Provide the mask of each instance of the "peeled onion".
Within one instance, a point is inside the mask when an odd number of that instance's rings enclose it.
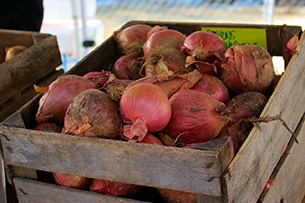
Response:
[[[201,92],[194,90],[184,89],[186,90],[181,90],[174,94],[170,99],[172,110],[172,115],[170,120],[168,124],[163,131],[171,137],[180,141],[184,144],[203,142],[208,141],[215,138],[223,127],[229,122],[230,118],[224,114],[227,108],[225,104],[217,100],[210,95],[206,93]]]
[[[138,141],[142,141],[146,134],[149,132],[151,133],[161,131],[167,124],[170,119],[171,115],[171,106],[168,98],[166,94],[157,86],[150,83],[139,83],[127,89],[123,94],[120,101],[120,109],[122,117],[125,122],[129,120],[129,123],[125,123],[124,128],[124,137],[128,139],[137,139]]]

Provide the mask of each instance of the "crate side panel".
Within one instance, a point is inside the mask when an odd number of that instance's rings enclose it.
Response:
[[[247,200],[247,202],[252,202],[258,199],[267,181],[279,160],[286,145],[289,141],[291,137],[291,133],[287,130],[281,122],[279,120],[266,123],[261,123],[259,128],[255,127],[249,135],[242,147],[229,166],[228,172],[225,176],[228,192],[229,201],[240,202]],[[264,109],[261,116],[277,116],[279,114],[293,132],[295,130],[305,110],[305,94],[300,94],[300,90],[305,89],[305,82],[304,78],[305,70],[305,65],[303,61],[305,54],[305,44],[304,37],[303,35],[298,47],[299,53],[293,56],[287,68],[285,73],[282,77]]]
[[[16,56],[16,58],[12,60],[5,63],[1,64],[0,69],[1,70],[0,79],[2,82],[0,88],[1,97],[0,100],[0,104],[4,102],[9,98],[22,90],[28,86],[33,84],[53,71],[57,67],[61,64],[61,60],[58,46],[57,39],[54,35],[44,40],[29,48],[23,52]]]
[[[305,144],[305,124],[304,122],[305,120],[304,117],[297,132],[297,136],[299,144],[295,143],[294,140],[291,140],[288,147],[288,150],[283,158],[283,162],[276,168],[276,174],[271,178],[275,180],[274,185],[268,190],[261,200],[266,203],[279,202],[301,202],[305,194],[305,184],[304,186],[305,178],[305,164],[303,160],[303,156],[305,153],[304,142]]]
[[[100,178],[155,187],[169,188],[179,190],[190,191],[217,196],[221,196],[221,168],[224,168],[220,159],[218,151],[210,150],[197,150],[158,146],[146,144],[142,144],[96,138],[88,138],[66,135],[55,133],[50,133],[14,128],[9,128],[11,132],[3,132],[4,126],[0,130],[2,135],[1,140],[6,164],[48,171],[72,174],[94,178]],[[229,145],[232,150],[231,142],[227,141],[223,145]]]
[[[143,201],[140,201],[124,198],[110,196],[98,194],[93,192],[63,187],[51,184],[41,182],[32,180],[19,178],[15,178],[14,183],[16,190],[17,196],[20,203],[26,203],[30,202],[41,203],[51,203],[55,202],[58,203],[85,203],[83,202],[98,203],[104,202],[113,203],[147,203]]]
[[[12,97],[10,98],[5,102],[0,105],[0,122],[12,114],[28,101],[32,99],[36,94],[38,94],[34,89],[33,85],[30,85],[29,87],[17,93]],[[55,70],[45,77],[40,79],[36,84],[40,86],[43,86],[48,85],[53,81],[59,76],[63,74],[63,70]]]

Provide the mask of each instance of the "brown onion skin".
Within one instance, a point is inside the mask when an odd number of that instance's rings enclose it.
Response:
[[[275,75],[273,66],[272,59],[268,51],[261,47],[256,45],[251,45],[243,44],[241,45],[234,45],[227,49],[225,55],[226,59],[224,63],[218,68],[218,75],[221,80],[226,84],[229,89],[235,93],[239,93],[253,91],[264,93],[272,86]]]
[[[229,101],[230,97],[229,91],[225,84],[217,77],[213,75],[205,74],[203,74],[201,78],[191,89],[196,90],[210,94],[212,96],[219,101],[225,103]]]
[[[39,106],[36,115],[36,119],[37,123],[41,123],[49,121],[55,123],[61,127],[63,127],[64,123],[64,119],[65,113],[70,103],[76,95],[77,96],[80,92],[89,89],[96,88],[95,84],[89,80],[77,75],[65,75],[60,77],[54,81],[48,86],[48,90],[43,94],[39,101]]]
[[[109,95],[97,89],[88,89],[77,95],[69,105],[64,118],[64,126],[63,133],[76,135],[83,136],[98,137],[110,139],[117,139],[120,137],[119,132],[122,126],[122,122],[119,111],[119,107],[118,103],[112,100]],[[88,128],[86,129],[86,125]]]
[[[172,110],[172,115],[168,125],[164,128],[163,132],[167,134],[171,137],[178,140],[184,144],[194,143],[201,142],[205,142],[215,138],[223,127],[229,122],[230,118],[224,114],[227,108],[225,104],[217,100],[210,95],[206,93],[201,92],[194,90],[184,89],[186,90],[181,90],[174,94],[170,99]]]

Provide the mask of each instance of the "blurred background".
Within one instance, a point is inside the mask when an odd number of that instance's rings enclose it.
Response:
[[[298,25],[305,29],[305,0],[44,0],[44,19],[41,32],[53,34],[57,36],[62,55],[63,63],[63,67],[65,71],[72,67],[78,61],[85,56],[105,40],[112,35],[113,31],[118,29],[127,22],[134,20],[157,21],[190,22],[238,23],[257,24]]]

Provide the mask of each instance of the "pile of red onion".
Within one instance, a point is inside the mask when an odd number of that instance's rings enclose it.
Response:
[[[108,70],[89,72],[82,76],[72,75],[62,76],[46,87],[36,87],[36,90],[43,93],[37,109],[35,130],[59,132],[75,136],[85,136],[103,139],[112,139],[129,142],[156,144],[175,147],[188,146],[193,144],[206,142],[226,136],[230,136],[236,153],[242,145],[253,126],[251,120],[260,116],[274,87],[275,74],[271,57],[267,50],[257,45],[242,44],[226,47],[224,40],[214,32],[196,31],[188,35],[177,30],[162,26],[152,26],[144,24],[138,24],[115,31],[113,37],[119,51],[117,59]],[[85,188],[101,193],[118,196],[132,196],[140,191],[142,186],[135,184],[130,184],[108,180],[103,180],[58,173],[52,174],[58,184],[68,187]],[[194,194],[185,192],[167,190],[158,188],[160,195],[169,202],[186,200],[190,202],[194,202]]]

